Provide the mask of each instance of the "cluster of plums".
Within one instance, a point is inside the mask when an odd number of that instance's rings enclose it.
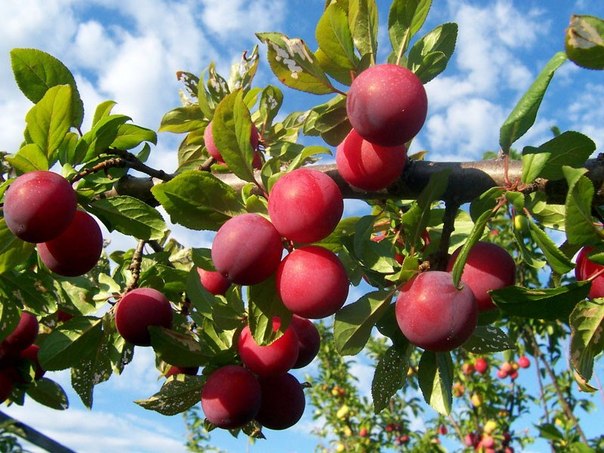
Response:
[[[17,325],[4,339],[0,344],[0,402],[5,401],[11,394],[16,385],[25,384],[28,382],[29,371],[33,370],[33,379],[39,379],[43,376],[45,372],[41,367],[38,360],[38,356],[39,346],[34,343],[37,337],[39,328],[39,324],[35,315],[24,310]]]
[[[76,193],[69,182],[59,174],[49,171],[32,171],[17,177],[10,185],[5,194],[3,210],[5,222],[10,231],[25,242],[37,243],[37,251],[42,262],[54,273],[69,277],[83,275],[95,266],[102,252],[103,244],[102,232],[95,219],[86,212],[77,209]]]
[[[406,145],[421,129],[425,121],[427,113],[427,96],[421,80],[412,72],[406,68],[393,64],[380,64],[371,67],[362,72],[354,79],[347,94],[346,105],[347,115],[353,128],[337,148],[336,161],[338,171],[344,180],[353,186],[366,191],[379,191],[389,186],[399,178],[405,166],[407,155]]]

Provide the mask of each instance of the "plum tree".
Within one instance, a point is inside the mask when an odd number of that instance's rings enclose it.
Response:
[[[293,251],[285,257],[279,266],[276,275],[276,281],[277,289],[283,303],[291,312],[304,318],[317,319],[324,318],[332,315],[343,306],[349,292],[349,282],[345,268],[334,253],[320,246],[304,246]]]
[[[496,307],[491,298],[489,291],[503,288],[514,284],[516,268],[514,260],[506,250],[496,244],[482,241],[478,241],[471,249],[465,264],[462,276],[462,282],[470,288],[473,292],[480,312],[495,309]],[[447,270],[451,270],[454,265],[461,248],[457,248],[451,256],[448,263]]]
[[[48,171],[34,171],[24,174],[15,179],[7,189],[4,199],[4,218],[8,227],[16,236],[25,241],[35,243],[44,242],[54,238],[67,228],[75,214],[77,205],[76,194],[69,182],[59,174]]]
[[[291,241],[302,243],[310,243],[318,241],[326,237],[333,231],[340,220],[343,212],[343,198],[340,190],[334,181],[326,175],[316,170],[302,168],[295,170],[280,177],[270,190],[268,202],[268,211],[271,221],[280,234]]]
[[[604,265],[599,264],[589,259],[589,254],[595,249],[589,245],[580,249],[576,259],[575,275],[577,280],[582,281],[591,279],[591,285],[589,293],[589,298],[594,299],[600,297],[604,297]]]
[[[212,259],[216,268],[228,281],[239,284],[248,285],[256,284],[265,280],[275,272],[280,262],[283,251],[283,247],[280,236],[273,224],[259,214],[248,213],[233,217],[224,223],[217,232],[212,244]]]
[[[299,381],[291,373],[286,373],[279,375],[259,378],[261,390],[261,402],[259,411],[255,418],[263,427],[275,430],[283,430],[291,427],[297,423],[303,415],[306,403],[303,388]]]
[[[402,287],[396,301],[396,320],[404,336],[412,343],[427,350],[440,352],[449,351],[463,344],[473,333],[477,323],[478,308],[471,290],[466,285],[459,289],[454,285],[451,274],[441,271],[428,271],[419,274]]]
[[[378,145],[389,147],[403,145],[414,137],[421,130],[427,115],[428,101],[424,87],[420,79],[412,72],[406,68],[395,64],[377,64],[360,73],[353,81],[347,94],[346,103],[347,114],[352,126],[365,140]]]
[[[294,330],[298,339],[299,351],[297,360],[292,368],[298,369],[307,366],[316,356],[320,348],[320,344],[321,340],[319,332],[313,322],[308,319],[301,317],[297,315],[293,315],[291,321],[291,326]]]
[[[240,333],[237,343],[237,349],[240,357],[244,365],[259,376],[272,376],[282,374],[291,369],[295,364],[297,360],[299,351],[298,338],[294,329],[290,326],[287,327],[280,337],[267,345],[262,345],[258,344],[252,335],[249,326],[245,326]],[[280,329],[281,322],[279,318],[275,317],[272,321],[273,331],[276,332]]]
[[[384,189],[396,181],[402,173],[407,157],[407,153],[405,145],[391,146],[382,146],[374,144],[364,139],[353,128],[337,148],[336,161],[338,172],[346,182],[355,187],[368,191],[376,191]]]
[[[230,429],[239,428],[254,419],[260,409],[261,401],[261,387],[257,379],[252,372],[241,366],[235,365],[227,365],[214,371],[208,376],[201,393],[201,405],[207,420],[214,425],[221,428]]]
[[[115,323],[117,330],[122,337],[129,342],[135,345],[142,346],[151,346],[151,337],[148,328],[151,326],[158,326],[166,328],[170,328],[172,323],[173,313],[171,305],[166,296],[157,290],[150,288],[136,288],[124,294],[115,306]]]
[[[84,211],[78,210],[69,225],[57,237],[37,245],[38,253],[42,262],[53,272],[60,275],[73,277],[82,275],[90,271],[97,263],[102,253],[103,247],[103,241],[102,232],[97,222],[91,215]]]
[[[209,292],[214,295],[223,295],[228,289],[231,285],[231,282],[226,278],[218,271],[212,271],[206,270],[202,268],[197,268],[197,272],[199,276],[200,281],[203,287]]]

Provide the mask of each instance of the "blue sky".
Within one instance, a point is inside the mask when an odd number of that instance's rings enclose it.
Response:
[[[15,47],[35,47],[59,57],[74,73],[89,115],[98,103],[110,98],[118,102],[115,111],[130,115],[137,124],[156,129],[164,112],[179,105],[177,69],[198,73],[212,60],[223,74],[245,49],[250,49],[257,43],[253,32],[276,31],[303,38],[314,48],[314,28],[325,0],[126,0],[2,0],[3,25],[0,29],[0,111],[2,115],[0,150],[17,151],[24,127],[24,115],[31,106],[15,86],[10,69],[9,50]],[[415,141],[412,151],[429,150],[429,160],[478,160],[484,151],[497,149],[499,126],[546,61],[563,46],[563,31],[572,12],[604,16],[604,4],[585,0],[575,1],[437,0],[424,31],[444,22],[456,21],[460,28],[457,52],[443,75],[427,85],[429,108],[427,123]],[[70,392],[71,410],[61,413],[42,408],[29,400],[24,407],[3,409],[78,451],[127,451],[136,452],[183,451],[184,427],[180,416],[168,418],[141,409],[131,401],[152,395],[160,387],[151,352],[139,347],[135,359],[124,374],[96,387],[94,411],[83,409],[76,395]],[[553,125],[586,133],[600,146],[604,143],[604,81],[600,72],[585,71],[567,63],[556,75],[534,127],[517,145],[537,145],[551,138],[549,130]],[[312,423],[307,416],[299,426],[286,434],[275,434],[249,451],[310,451],[314,440],[306,434]],[[175,150],[181,137],[163,133],[151,160],[152,165],[171,172],[176,167]],[[175,227],[174,235],[189,246],[208,246],[212,236]],[[323,100],[285,89],[287,110],[299,110]],[[389,1],[380,0],[381,62],[388,51],[385,26]],[[227,434],[216,437],[224,449],[240,452],[247,443],[243,438],[233,442]],[[256,83],[276,83],[263,59]],[[360,365],[355,370],[366,389],[372,371]],[[131,247],[133,243],[118,235],[111,236],[115,248]],[[65,373],[50,375],[69,390],[69,376]],[[347,203],[348,214],[363,208],[359,201]],[[351,298],[361,295],[358,290],[351,291]],[[596,371],[603,376],[601,364]]]

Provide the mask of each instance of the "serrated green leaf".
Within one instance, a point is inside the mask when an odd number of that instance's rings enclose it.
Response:
[[[144,142],[148,142],[153,144],[157,144],[157,134],[152,130],[133,124],[123,124],[119,126],[116,137],[110,146],[117,149],[126,150],[132,149]]]
[[[398,390],[402,388],[406,380],[408,370],[410,365],[409,358],[414,349],[413,345],[407,344],[406,347],[394,346],[389,347],[382,355],[376,367],[372,382],[371,391],[374,409],[374,412],[377,414],[387,407],[390,400]]]
[[[82,162],[86,162],[96,157],[107,150],[107,149],[115,139],[118,133],[120,126],[130,120],[129,116],[121,115],[110,115],[103,118],[96,123],[91,130],[83,135],[77,145],[73,164],[77,164]]]
[[[58,149],[65,137],[71,126],[71,87],[68,85],[59,85],[48,89],[42,99],[30,109],[26,116],[26,135],[32,143],[36,144],[48,158],[50,162],[54,161]]]
[[[59,384],[47,378],[44,377],[37,380],[35,380],[27,386],[26,393],[34,400],[43,405],[56,410],[66,410],[69,406],[68,398],[65,392]]]
[[[597,299],[593,300],[585,300],[578,303],[570,315],[571,336],[570,349],[570,363],[582,379],[580,383],[584,391],[591,389],[585,384],[592,378],[595,357],[599,355],[604,349],[604,304],[602,299]]]
[[[561,275],[565,274],[574,268],[574,266],[570,259],[566,256],[547,234],[538,226],[534,222],[530,221],[528,223],[531,236],[543,253],[548,263],[553,271]]]
[[[277,339],[289,325],[291,318],[291,312],[284,306],[276,288],[275,277],[274,275],[261,283],[254,285],[248,286],[248,324],[254,340],[260,345],[266,345]],[[273,317],[278,317],[281,321],[280,328],[276,333],[273,329]]]
[[[41,170],[44,171],[49,169],[49,163],[48,158],[39,145],[32,143],[30,144],[26,144],[13,155],[6,156],[6,159],[10,164],[14,168],[20,173],[24,173]]]
[[[0,283],[6,294],[10,296],[14,305],[16,301],[19,306],[27,307],[37,313],[51,313],[56,311],[57,306],[56,297],[52,291],[52,287],[44,282],[39,274],[28,272],[8,272],[0,275]]]
[[[341,355],[356,355],[362,350],[371,335],[372,329],[389,307],[392,296],[392,292],[382,291],[373,291],[363,296],[355,302],[346,305],[336,313],[334,327],[334,336],[336,348]]]
[[[453,363],[450,353],[437,353],[429,351],[424,351],[420,360],[418,372],[419,384],[425,401],[439,413],[446,416],[450,413],[452,404]]]
[[[540,177],[552,180],[556,180],[564,178],[562,167],[566,165],[577,168],[583,166],[586,161],[596,148],[595,143],[588,137],[580,133],[572,131],[567,131],[555,137],[547,142],[536,148],[532,147],[524,147],[522,155],[522,182],[529,183]]]
[[[208,172],[198,171],[185,171],[169,181],[152,187],[152,193],[170,215],[172,222],[180,224],[188,228],[199,230],[217,230],[222,224],[235,215],[245,212],[244,207],[237,192],[229,186]]]
[[[207,123],[199,107],[195,105],[176,108],[164,114],[160,123],[159,132],[185,133],[198,129],[203,128]]]
[[[39,360],[42,368],[48,371],[61,370],[77,365],[81,357],[85,357],[89,355],[98,348],[99,342],[102,336],[102,320],[94,317],[76,317],[59,326],[54,329],[45,339],[41,346],[39,353]]]
[[[318,63],[313,53],[300,38],[290,38],[283,34],[270,32],[272,33],[257,33],[256,35],[261,42],[267,44],[268,52],[267,58],[273,72],[282,83],[291,88],[315,94],[328,94],[336,91]]]
[[[15,236],[8,228],[4,219],[5,218],[0,218],[0,274],[1,274],[14,269],[26,261],[33,251],[35,246],[34,244],[23,241]]]
[[[394,0],[390,7],[388,19],[388,30],[394,58],[391,60],[395,64],[400,64],[407,49],[408,45],[412,38],[419,30],[425,21],[431,6],[432,0]]]
[[[583,68],[604,70],[604,20],[598,17],[583,15],[572,15],[569,26],[566,31],[565,40],[565,49],[569,59]]]
[[[435,28],[415,43],[409,53],[407,65],[424,84],[428,82],[445,70],[448,63],[454,52],[457,38],[458,28],[457,24],[453,23],[445,23]]]
[[[71,115],[70,125],[77,128],[81,126],[84,114],[84,108],[73,75],[63,63],[48,53],[36,49],[14,48],[10,53],[12,69],[18,86],[27,98],[34,103],[38,103],[45,95],[49,89],[58,85],[69,85],[71,89],[71,105],[70,109]]]
[[[199,342],[190,333],[183,333],[157,326],[150,326],[149,330],[151,337],[151,344],[155,352],[160,359],[170,364],[183,367],[202,366],[207,364],[209,359],[208,352],[203,350]]]
[[[377,54],[378,42],[377,36],[378,34],[378,9],[375,0],[349,0],[349,7],[348,12],[349,24],[355,46],[359,51],[362,57],[367,57],[371,62],[375,62]]]
[[[181,374],[168,379],[159,392],[145,400],[138,400],[134,402],[147,410],[153,410],[163,415],[169,416],[181,413],[189,409],[196,404],[199,404],[199,400],[202,388],[206,378],[202,376],[192,376]]]
[[[584,174],[588,171],[585,169],[574,169],[564,165],[563,170],[569,188],[567,194],[565,205],[565,228],[567,239],[570,244],[581,245],[599,245],[604,237],[602,231],[595,226],[591,211],[592,207],[592,202],[595,190],[592,182]]]
[[[589,292],[590,282],[582,281],[555,288],[540,288],[534,289],[515,286],[511,286],[490,292],[493,302],[506,314],[516,316],[536,319],[557,320],[568,321],[569,316],[578,302],[586,298]]]
[[[550,82],[555,72],[566,60],[566,55],[562,52],[558,52],[552,57],[532,84],[516,105],[500,129],[500,145],[503,151],[507,153],[514,142],[526,133],[534,123],[537,113]]]
[[[116,230],[124,234],[143,240],[158,240],[164,237],[167,227],[161,215],[158,211],[147,204],[135,198],[128,196],[118,196],[109,198],[97,200],[90,204],[90,211],[102,220],[106,227],[111,231]]]
[[[500,328],[490,325],[478,325],[471,336],[462,346],[466,351],[476,354],[486,354],[513,349],[514,345],[509,337]]]

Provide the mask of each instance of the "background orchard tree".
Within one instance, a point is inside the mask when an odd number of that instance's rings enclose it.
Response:
[[[83,131],[83,105],[72,73],[52,55],[33,49],[13,49],[10,60],[18,87],[34,104],[26,116],[23,145],[2,159],[0,245],[0,397],[14,404],[27,404],[26,395],[59,411],[69,406],[64,390],[43,372],[71,369],[71,384],[85,405],[92,408],[94,387],[125,368],[138,347],[152,347],[159,375],[166,377],[155,395],[135,403],[168,416],[187,412],[191,449],[209,449],[211,429],[220,428],[255,439],[296,424],[304,408],[301,391],[312,405],[305,406],[321,421],[322,448],[339,451],[440,450],[447,447],[511,452],[541,437],[557,451],[597,451],[604,448],[604,436],[586,436],[577,409],[589,409],[593,403],[576,392],[597,393],[593,378],[594,362],[604,349],[602,193],[604,173],[592,139],[578,132],[553,129],[551,140],[515,152],[512,145],[532,127],[553,75],[564,63],[604,70],[604,22],[592,16],[574,16],[566,33],[565,48],[551,57],[500,129],[499,151],[480,162],[442,163],[428,161],[429,152],[407,156],[408,145],[427,117],[424,85],[444,71],[455,49],[457,24],[446,23],[426,32],[422,29],[432,2],[394,0],[387,19],[388,34],[380,34],[375,0],[327,1],[315,31],[318,48],[313,52],[303,40],[272,31],[256,34],[279,84],[310,94],[330,97],[309,110],[282,114],[284,93],[276,83],[258,87],[253,81],[260,61],[260,46],[245,54],[226,78],[212,64],[198,76],[181,70],[183,105],[165,113],[158,132],[183,134],[174,174],[147,166],[157,132],[134,124],[131,118],[114,112],[115,101],[103,101],[94,112],[91,130]],[[217,231],[212,249],[192,248],[173,239],[163,214],[188,229]],[[135,249],[103,251],[96,222],[138,240]],[[296,325],[296,315],[315,320],[321,338],[317,360],[298,364],[299,350],[318,350]],[[351,360],[362,360],[375,368],[369,399],[355,383]],[[366,200],[367,216],[341,219],[344,197]],[[368,290],[358,300],[344,304],[351,285]],[[385,61],[378,61],[377,45],[393,49]],[[306,382],[283,376],[294,367]],[[536,429],[527,431],[524,416],[530,412]],[[299,403],[277,408],[274,401],[295,400]],[[520,384],[532,372],[537,386]],[[576,266],[571,259],[582,249]]]

